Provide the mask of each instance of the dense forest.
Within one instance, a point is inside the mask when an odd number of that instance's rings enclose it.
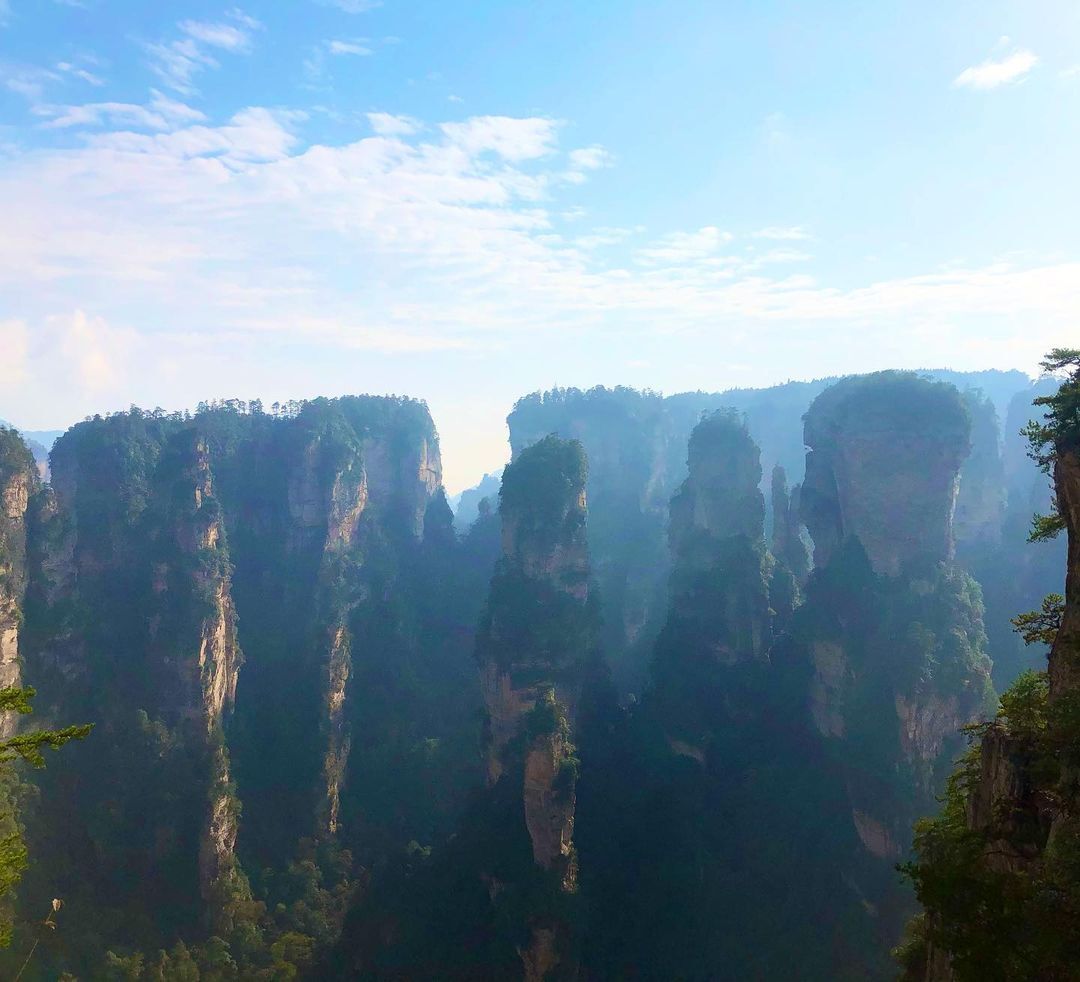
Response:
[[[46,461],[11,427],[0,431],[0,978],[26,980],[416,980],[817,979],[1000,980],[1080,978],[1080,707],[1080,352],[1056,349],[1035,382],[1019,372],[894,371],[717,393],[561,389],[523,396],[507,416],[511,461],[449,506],[435,424],[422,401],[359,395],[272,406],[234,401],[202,405],[193,413],[131,411],[84,420],[56,439]]]

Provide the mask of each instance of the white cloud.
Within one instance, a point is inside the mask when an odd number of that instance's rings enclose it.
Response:
[[[611,154],[604,148],[598,145],[572,150],[568,155],[572,169],[583,170],[593,170],[611,166],[613,159]]]
[[[768,226],[753,233],[753,238],[781,241],[803,241],[812,238],[809,232],[802,226]]]
[[[28,327],[24,321],[13,319],[9,320],[0,320],[0,350],[4,351],[5,364],[4,371],[5,389],[10,389],[21,384],[25,379],[27,368],[30,336]]]
[[[203,22],[186,20],[179,22],[178,26],[181,32],[201,43],[229,51],[245,51],[250,48],[251,38],[247,30],[230,24]]]
[[[1006,84],[1022,81],[1039,62],[1038,57],[1029,50],[1021,49],[1001,59],[989,59],[978,65],[967,68],[954,79],[953,86],[984,90],[990,90]]]
[[[733,363],[764,347],[804,361],[771,366],[777,374],[825,371],[824,355],[811,365],[807,352],[843,352],[833,370],[853,370],[856,350],[868,361],[925,350],[924,336],[933,338],[941,360],[966,357],[958,324],[977,323],[986,352],[1013,354],[1020,333],[1036,351],[1070,326],[1080,305],[1080,261],[996,263],[838,287],[792,265],[809,261],[788,228],[760,253],[716,225],[649,236],[640,227],[595,227],[577,236],[566,232],[565,214],[580,214],[574,188],[560,178],[570,164],[552,120],[480,117],[434,127],[388,114],[371,114],[375,133],[342,145],[308,144],[302,115],[252,106],[220,124],[198,119],[195,110],[158,95],[142,109],[170,124],[132,132],[127,105],[96,104],[94,125],[112,128],[86,133],[70,147],[10,151],[0,172],[0,209],[6,232],[0,239],[0,337],[17,342],[25,381],[18,397],[46,391],[74,414],[101,408],[104,399],[168,401],[236,392],[258,365],[277,365],[275,379],[310,369],[310,395],[331,385],[315,368],[300,365],[316,351],[362,351],[372,358],[483,358],[498,346],[531,345],[548,333],[590,330],[644,343],[660,330],[685,336],[687,350],[704,373],[730,354]],[[317,367],[342,366],[341,386],[360,362],[330,354]]]
[[[406,136],[418,132],[421,128],[421,124],[411,117],[381,112],[368,112],[366,116],[373,130],[377,135],[391,137]]]
[[[440,128],[453,143],[472,156],[490,152],[508,161],[516,163],[545,156],[553,152],[555,145],[557,122],[542,118],[515,118],[503,116],[480,116],[471,118],[463,122],[443,123]]]
[[[712,258],[720,247],[733,241],[733,235],[714,226],[705,226],[693,232],[677,232],[668,234],[647,247],[637,251],[637,261],[648,265],[677,264]]]
[[[43,97],[46,86],[61,79],[56,72],[31,66],[4,64],[0,63],[0,78],[5,88],[21,96],[31,103],[39,102]]]
[[[336,56],[346,55],[365,56],[372,54],[372,50],[366,46],[366,39],[358,39],[346,40],[334,39],[326,42],[329,53]]]
[[[179,22],[178,27],[184,37],[166,42],[146,43],[145,49],[151,60],[150,68],[166,86],[180,93],[189,95],[195,92],[194,77],[205,69],[218,67],[218,61],[205,49],[210,48],[233,53],[245,53],[251,50],[252,44],[251,32],[261,26],[259,22],[235,8],[228,15],[232,23],[218,22],[213,23],[189,20]]]
[[[355,14],[368,12],[382,6],[382,0],[318,0],[316,1],[325,6],[333,6],[347,13]]]
[[[58,63],[55,67],[59,71],[77,78],[94,86],[101,86],[105,84],[104,80],[98,75],[81,66],[69,62],[63,61]]]
[[[60,106],[40,106],[35,109],[35,114],[50,117],[42,126],[47,129],[61,129],[73,127],[90,127],[102,125],[125,126],[157,130],[165,130],[177,125],[204,120],[205,116],[199,111],[185,104],[168,98],[155,91],[149,106],[133,104],[110,102]]]

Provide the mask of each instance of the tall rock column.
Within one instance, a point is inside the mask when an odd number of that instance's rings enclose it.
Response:
[[[673,566],[668,620],[659,637],[653,666],[654,692],[671,748],[703,759],[717,730],[743,711],[738,693],[743,679],[755,676],[768,663],[772,626],[768,592],[769,560],[764,541],[764,501],[759,485],[761,478],[760,452],[738,414],[723,409],[699,423],[690,436],[688,447],[688,477],[671,500],[669,532]]]
[[[574,722],[578,700],[595,646],[595,622],[588,592],[589,566],[585,535],[585,455],[579,443],[548,437],[521,452],[504,472],[500,501],[502,556],[497,566],[476,647],[489,723],[487,769],[489,784],[517,786],[534,862],[555,894],[575,891],[577,872],[573,836],[577,763],[573,742]],[[530,918],[531,942],[520,950],[526,978],[540,980],[560,960],[558,935],[566,930],[551,908],[536,910]]]
[[[26,553],[26,514],[30,499],[38,485],[37,473],[31,453],[15,430],[0,428],[0,687],[18,686],[21,679],[19,659],[19,629],[27,584]],[[16,719],[13,713],[0,720],[0,738],[8,738],[14,731]]]
[[[958,730],[987,708],[992,695],[979,589],[953,562],[953,517],[960,468],[970,449],[970,415],[955,387],[898,371],[841,380],[816,398],[805,418],[807,469],[802,495],[802,513],[814,541],[816,566],[795,631],[813,668],[808,704],[818,730],[827,740],[846,775],[852,820],[867,853],[892,863],[906,850],[911,821],[935,799],[955,752],[963,745]]]

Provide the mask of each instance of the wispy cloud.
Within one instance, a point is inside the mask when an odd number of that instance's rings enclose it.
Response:
[[[252,49],[252,32],[261,26],[258,21],[238,9],[229,12],[227,21],[215,22],[184,20],[176,25],[183,36],[173,40],[146,44],[145,49],[151,60],[150,67],[165,86],[189,96],[195,92],[194,79],[203,70],[218,67],[218,62],[208,49],[236,53],[246,53]]]
[[[398,115],[382,112],[368,112],[366,116],[373,130],[377,135],[392,137],[404,136],[416,133],[422,128],[419,121],[408,116]]]
[[[105,84],[105,80],[101,76],[94,73],[86,68],[74,63],[65,61],[61,61],[56,64],[56,69],[61,72],[85,82],[91,85],[99,87]]]
[[[1039,64],[1039,58],[1032,52],[1022,48],[1000,59],[989,59],[977,65],[967,68],[954,79],[953,86],[982,90],[990,90],[1004,85],[1021,81]]]
[[[333,6],[347,13],[356,14],[369,12],[383,5],[381,0],[315,0],[323,6]]]
[[[930,337],[941,359],[967,357],[957,323],[980,324],[978,360],[1000,356],[1016,363],[1017,324],[1039,325],[1024,342],[1036,353],[1071,323],[1080,304],[1080,261],[998,262],[839,286],[821,279],[789,227],[740,241],[716,224],[652,235],[638,226],[600,226],[573,236],[565,216],[581,213],[577,187],[561,178],[573,165],[552,119],[483,116],[434,125],[382,112],[368,117],[375,134],[336,145],[310,143],[303,115],[251,106],[223,122],[210,122],[182,103],[160,97],[142,107],[104,102],[58,111],[48,119],[58,128],[87,127],[68,147],[9,151],[0,174],[0,209],[7,233],[0,237],[1,334],[19,351],[20,394],[64,378],[64,405],[95,410],[115,383],[123,386],[123,397],[168,398],[178,373],[204,392],[236,391],[236,363],[274,362],[284,375],[294,371],[288,347],[366,352],[385,358],[438,353],[440,358],[479,358],[547,332],[589,329],[648,344],[660,329],[687,337],[687,350],[709,366],[763,349],[778,352],[775,371],[798,373],[801,359],[823,348],[871,361],[924,351]],[[311,375],[312,393],[330,383]]]
[[[48,129],[62,129],[74,127],[93,127],[101,125],[126,126],[156,130],[166,130],[176,126],[205,120],[204,113],[155,91],[149,105],[108,102],[77,105],[41,106],[35,109],[35,114],[49,118],[42,126]]]
[[[489,152],[508,161],[516,163],[545,156],[554,150],[557,125],[556,121],[542,118],[515,118],[503,116],[477,116],[462,122],[443,123],[440,128],[453,144],[460,147],[472,156]]]
[[[59,81],[60,76],[57,72],[32,66],[0,63],[0,83],[8,90],[17,94],[32,103],[38,103],[43,99],[46,87],[50,83]]]
[[[334,39],[326,42],[327,49],[330,54],[339,56],[344,55],[366,56],[372,54],[371,48],[367,46],[367,39]]]
[[[692,232],[676,232],[666,235],[647,247],[638,250],[637,257],[638,261],[647,265],[678,264],[714,258],[719,249],[733,240],[733,235],[714,226],[706,226]]]
[[[781,241],[801,241],[808,240],[812,237],[808,230],[801,226],[768,226],[753,233],[753,238]]]

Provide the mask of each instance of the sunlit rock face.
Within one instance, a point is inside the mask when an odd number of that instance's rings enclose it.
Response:
[[[951,559],[954,550],[953,519],[960,467],[970,451],[970,419],[956,390],[948,384],[931,382],[909,373],[887,372],[846,379],[831,387],[815,400],[805,418],[805,442],[809,449],[801,502],[803,516],[813,538],[815,566],[825,566],[846,538],[858,538],[876,573],[896,576],[912,562],[932,563]]]
[[[0,687],[17,686],[21,680],[19,656],[20,629],[27,586],[27,513],[31,498],[39,488],[38,474],[33,458],[26,444],[14,430],[0,428]],[[17,721],[15,714],[6,714],[0,722],[0,738],[7,738],[14,733]]]
[[[348,839],[347,803],[356,703],[366,695],[351,685],[357,660],[368,666],[388,657],[381,645],[357,652],[356,632],[378,616],[389,597],[408,593],[437,503],[444,502],[437,435],[426,407],[412,400],[350,397],[306,403],[278,414],[236,405],[203,408],[194,415],[132,412],[84,421],[58,440],[53,457],[53,487],[32,510],[31,634],[25,658],[47,718],[98,721],[94,759],[69,766],[69,756],[57,762],[53,779],[70,784],[68,805],[85,813],[86,848],[133,873],[128,892],[113,903],[138,907],[157,889],[156,906],[176,912],[175,931],[227,930],[236,911],[251,900],[243,863],[288,864],[302,840]],[[384,646],[405,646],[422,632],[402,616],[379,637]],[[4,481],[4,514],[25,511],[26,486]],[[106,889],[89,868],[82,886],[90,892]],[[46,839],[37,847],[45,857],[62,854]],[[60,830],[46,809],[40,829]],[[278,746],[271,763],[265,747]],[[368,747],[382,737],[367,733]]]

